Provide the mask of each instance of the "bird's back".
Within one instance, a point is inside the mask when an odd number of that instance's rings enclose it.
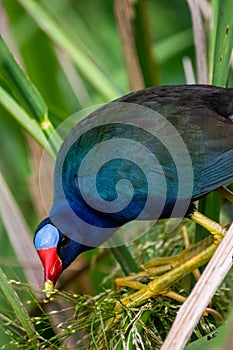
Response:
[[[226,89],[207,85],[183,85],[178,86],[165,86],[150,88],[129,94],[116,101],[131,103],[138,103],[146,107],[154,109],[166,117],[179,133],[184,141],[190,154],[192,160],[195,177],[193,197],[197,198],[233,180],[233,88]]]
[[[150,219],[157,216],[164,217],[169,217],[176,202],[195,200],[220,186],[233,180],[233,89],[228,89],[199,85],[185,85],[183,86],[164,86],[145,89],[124,96],[94,112],[82,122],[78,124],[78,130],[83,130],[78,138],[73,142],[75,131],[73,130],[64,142],[58,157],[55,173],[55,204],[59,200],[58,169],[62,168],[62,188],[69,203],[73,205],[72,209],[85,220],[99,222],[108,225],[110,221],[123,223],[135,218]],[[124,118],[115,118],[111,114],[124,112]],[[106,204],[113,205],[114,210],[106,210]],[[85,169],[81,176],[79,172],[80,168],[85,163]],[[97,162],[103,162],[96,174]],[[139,114],[134,121],[134,114],[137,109]],[[192,189],[186,190],[190,185],[194,185]],[[145,207],[149,197],[150,205]],[[93,182],[98,192],[94,192]],[[82,162],[88,156],[88,161]]]

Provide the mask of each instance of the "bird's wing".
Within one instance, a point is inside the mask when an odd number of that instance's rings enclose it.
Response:
[[[203,169],[200,174],[199,183],[202,195],[210,192],[223,185],[233,181],[233,149],[225,152],[219,155],[208,164]]]

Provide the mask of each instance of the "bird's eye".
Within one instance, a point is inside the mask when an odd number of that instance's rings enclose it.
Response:
[[[69,245],[70,241],[70,240],[67,236],[63,236],[60,241],[59,244],[61,248],[65,248]]]

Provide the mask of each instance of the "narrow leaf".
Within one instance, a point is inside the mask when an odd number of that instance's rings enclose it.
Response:
[[[43,122],[46,119],[47,111],[46,105],[38,91],[22,71],[19,66],[10,52],[1,36],[0,39],[0,81],[3,80],[8,87],[9,87],[16,97],[19,102],[28,112],[32,116],[39,121]]]
[[[6,91],[0,86],[0,103],[19,123],[25,130],[27,132],[44,148],[46,147],[47,141],[47,140],[39,125],[36,120],[33,120]]]
[[[35,329],[28,314],[26,309],[24,307],[17,294],[12,287],[8,282],[7,278],[2,269],[0,267],[0,287],[6,299],[9,303],[14,311],[16,316],[23,327],[30,341],[35,349],[39,349],[39,345],[37,342],[37,337]]]
[[[231,52],[233,47],[233,27],[232,4],[232,0],[220,0],[219,3],[218,20],[216,40],[215,47],[214,64],[213,71],[213,84],[216,85],[226,87],[227,81],[229,70]]]
[[[178,53],[192,46],[193,42],[192,30],[193,29],[189,28],[185,30],[184,31],[173,34],[166,38],[162,39],[156,43],[153,48],[154,53],[155,53],[159,63],[161,64],[165,62],[173,57]]]
[[[135,16],[134,19],[134,24],[135,40],[137,51],[138,57],[140,64],[146,88],[147,87],[161,84],[160,83],[160,70],[157,62],[156,57],[153,52],[152,39],[149,17],[148,1],[144,0],[139,0],[134,3]]]

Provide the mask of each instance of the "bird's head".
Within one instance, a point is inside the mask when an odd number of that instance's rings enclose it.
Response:
[[[52,222],[50,218],[46,218],[40,223],[35,232],[34,243],[36,249],[41,260],[44,270],[44,280],[45,294],[49,297],[52,291],[55,284],[63,270],[65,270],[73,261],[78,255],[87,250],[91,248],[74,241],[61,232]]]

